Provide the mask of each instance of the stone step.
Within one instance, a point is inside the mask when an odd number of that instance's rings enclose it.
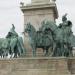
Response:
[[[15,59],[17,58],[13,59],[0,59],[0,75],[71,75],[75,75],[75,74],[74,71],[75,73],[75,71],[74,67],[71,66],[75,66],[74,62],[75,64],[75,57],[74,59],[72,58],[70,59],[62,57],[63,58],[58,58],[44,57],[35,57],[37,58],[33,57],[29,57],[31,58],[19,58]],[[68,67],[68,62],[71,69],[72,67],[71,71],[73,69],[74,72],[73,72],[71,73],[71,72]],[[73,73],[74,73],[74,74],[71,74]]]

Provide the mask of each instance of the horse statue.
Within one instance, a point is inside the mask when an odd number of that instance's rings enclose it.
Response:
[[[51,48],[52,50],[53,46],[53,41],[52,34],[51,34],[49,29],[45,29],[45,31],[40,31],[42,30],[36,31],[35,28],[32,26],[34,25],[32,25],[29,23],[26,25],[25,32],[28,33],[30,41],[31,46],[32,48],[33,56],[36,56],[36,49],[38,48],[42,48],[43,50],[44,52],[45,50],[45,56],[47,56],[49,55],[48,52],[49,54],[48,49]],[[49,34],[48,32],[49,30]]]
[[[17,55],[20,57],[25,56],[25,49],[23,44],[23,40],[22,37],[19,37],[15,38],[10,38],[10,52],[11,58],[14,53],[14,57],[18,58],[17,57]]]
[[[72,39],[72,35],[73,35],[71,28],[72,28],[72,22],[71,21],[67,21],[66,15],[65,14],[62,18],[63,23],[62,23],[58,26],[53,22],[47,21],[48,25],[47,27],[50,28],[53,34],[54,44],[54,50],[52,51],[54,51],[52,56],[67,56],[65,57],[73,56],[72,49],[72,41],[71,43]],[[43,26],[43,30],[44,28],[46,26]],[[51,25],[51,23],[52,23],[52,24]]]
[[[63,16],[62,20],[63,19],[63,23],[58,26],[56,25],[57,24],[51,21],[46,20],[44,21],[43,21],[43,25],[40,30],[44,30],[43,31],[48,28],[49,30],[50,28],[53,38],[54,42],[53,40],[53,48],[54,48],[52,53],[54,54],[52,55],[53,57],[60,56],[67,56],[65,57],[73,56],[72,50],[73,46],[72,45],[72,39],[73,41],[72,37],[73,39],[73,34],[71,29],[72,25],[72,22],[70,21],[65,20],[67,21],[64,20],[65,19],[67,18],[64,16]],[[44,23],[47,23],[46,26]],[[65,26],[65,24],[66,24],[66,25]]]
[[[12,27],[8,33],[6,37],[8,40],[9,38],[9,44],[10,48],[9,53],[11,56],[12,57],[14,53],[14,57],[17,57],[17,55],[20,56],[24,56],[26,52],[26,49],[24,48],[23,41],[22,37],[19,37],[17,33],[15,31],[15,26],[13,24]]]
[[[12,58],[14,54],[14,58],[15,56],[17,59],[18,55],[20,57],[24,57],[26,54],[26,49],[24,47],[23,41],[22,37],[18,36],[18,35],[15,30],[15,27],[12,23],[12,27],[5,38],[0,38],[0,54],[1,58],[8,57],[6,56],[11,55],[11,59]]]
[[[9,53],[9,40],[5,38],[0,38],[0,54],[1,58],[7,57]]]

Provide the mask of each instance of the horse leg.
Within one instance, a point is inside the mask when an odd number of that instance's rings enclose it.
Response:
[[[14,51],[14,58],[17,58],[18,52],[16,51]]]
[[[17,58],[17,53],[14,53],[14,58]]]
[[[44,47],[46,48],[44,48],[46,52],[45,51],[45,56],[48,56],[48,48]]]
[[[2,59],[2,54],[0,55],[1,57]]]
[[[8,54],[7,48],[6,50],[5,48],[3,52],[4,58],[7,58]]]
[[[10,57],[11,59],[13,55],[12,52]]]
[[[5,56],[3,52],[3,54],[3,59]]]
[[[49,53],[48,54],[50,57],[53,56],[54,50],[53,52],[53,47],[52,47],[50,48],[49,49]]]
[[[4,54],[1,54],[1,58],[4,58]]]
[[[3,55],[2,49],[0,52],[1,59]]]
[[[14,58],[12,57],[13,55],[13,51],[11,46],[10,45],[9,50],[10,58]]]
[[[46,56],[49,56],[48,52],[48,48],[46,48]]]
[[[2,54],[4,59],[5,55],[5,52],[3,48],[2,52],[3,50]]]
[[[13,52],[11,50],[11,54],[10,58],[13,58]]]
[[[52,56],[54,57],[58,57],[59,56],[59,52],[60,48],[58,43],[56,42],[54,45],[53,52]]]
[[[43,46],[43,53],[45,53],[45,50]]]
[[[36,55],[36,48],[34,46],[32,49],[33,57],[37,56]]]
[[[31,44],[32,50],[32,54],[34,58],[36,55],[36,48],[35,44]]]
[[[37,56],[36,55],[36,52],[34,48],[32,51],[33,53],[33,57]]]

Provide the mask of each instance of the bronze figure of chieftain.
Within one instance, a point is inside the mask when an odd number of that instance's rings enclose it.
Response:
[[[22,37],[19,36],[17,32],[16,34],[15,27],[12,23],[12,27],[8,33],[6,37],[9,41],[9,45],[10,47],[9,52],[11,55],[11,57],[14,53],[14,57],[17,57],[17,55],[20,56],[20,57],[25,55],[26,51],[25,47],[24,49],[23,41]]]
[[[55,35],[55,39],[56,47],[54,51],[54,55],[52,56],[67,56],[65,57],[73,56],[72,50],[73,46],[72,48],[72,42],[70,42],[74,39],[71,39],[73,35],[72,31],[71,27],[72,29],[72,22],[66,19],[68,18],[66,17],[67,15],[66,13],[62,18],[62,23],[60,23],[60,24],[55,31],[56,32]]]
[[[13,54],[14,54],[14,58],[15,57],[19,56],[20,57],[25,55],[26,51],[25,47],[24,49],[23,41],[22,37],[18,36],[18,35],[15,30],[15,27],[12,23],[12,27],[8,33],[6,37],[7,38],[0,38],[0,56],[3,57],[3,58],[8,56],[8,54],[10,54],[12,58]]]
[[[62,23],[58,24],[60,25],[58,27],[55,22],[50,21],[46,20],[41,23],[42,25],[39,29],[39,31],[36,31],[34,27],[29,23],[26,25],[25,32],[27,32],[29,35],[31,45],[33,53],[33,56],[36,56],[36,48],[42,48],[46,51],[45,55],[47,56],[51,55],[50,56],[56,57],[63,56],[68,57],[73,56],[72,49],[74,45],[74,41],[73,43],[75,37],[74,36],[71,27],[72,29],[72,22],[68,20],[67,19],[67,14],[65,14],[62,18]],[[49,53],[49,50],[50,50],[52,50],[50,52],[52,53]],[[48,48],[52,48],[50,49]]]
[[[45,56],[48,56],[49,54],[48,50],[50,47],[52,51],[53,45],[53,41],[52,34],[49,32],[52,32],[48,29],[47,29],[44,31],[38,30],[40,31],[36,31],[34,27],[33,28],[33,24],[32,26],[29,22],[26,26],[25,31],[26,32],[29,34],[30,42],[32,48],[33,56],[36,56],[36,48],[42,48],[45,53]]]

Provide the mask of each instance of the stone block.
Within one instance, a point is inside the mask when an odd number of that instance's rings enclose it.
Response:
[[[0,62],[0,75],[75,75],[75,67],[74,69],[75,63],[75,58],[63,58],[65,57],[61,58],[57,57],[59,58],[44,57],[39,57],[41,58],[34,57],[36,58],[32,57],[34,58],[24,58],[10,59],[1,59]]]

